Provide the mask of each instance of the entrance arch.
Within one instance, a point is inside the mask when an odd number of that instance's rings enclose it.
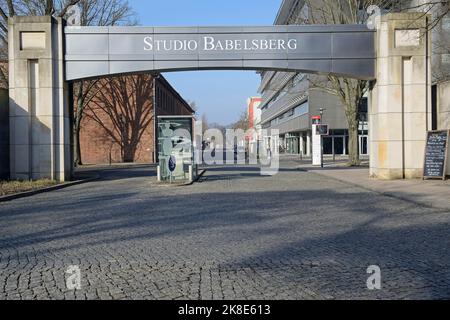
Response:
[[[379,33],[360,25],[231,27],[66,27],[63,20],[50,17],[14,17],[9,22],[10,112],[10,154],[12,179],[31,179],[48,178],[63,181],[71,177],[72,171],[69,89],[71,81],[89,78],[144,72],[157,72],[199,70],[269,70],[324,74],[331,74],[365,80],[378,80],[371,95],[371,113],[375,121],[371,125],[371,138],[372,175],[384,178],[396,178],[399,166],[405,171],[405,163],[411,166],[411,176],[417,175],[424,163],[405,161],[405,149],[403,153],[402,164],[398,164],[396,150],[393,143],[397,141],[398,131],[391,126],[401,120],[396,117],[390,118],[389,104],[397,102],[400,90],[415,88],[427,93],[430,87],[427,80],[408,87],[399,75],[405,72],[404,65],[397,63],[398,58],[409,57],[409,75],[422,71],[429,63],[428,48],[430,41],[408,42],[407,31],[412,28],[412,35],[425,28],[423,14],[390,14],[382,18],[382,24]],[[419,147],[425,140],[425,129],[428,125],[428,100],[424,99],[419,104],[421,117],[403,119],[403,132],[409,125],[424,131],[423,138],[412,137]],[[404,111],[417,101],[402,101]],[[392,131],[384,133],[386,123]],[[403,136],[403,150],[408,137]],[[397,37],[397,29],[402,30],[401,37]],[[417,156],[414,150],[410,150],[412,158]]]
[[[233,27],[66,27],[64,32],[66,80],[70,81],[83,78],[152,71],[157,72],[197,70],[269,70],[332,74],[366,80],[375,80],[375,55],[374,40],[375,32],[362,25],[308,26]]]

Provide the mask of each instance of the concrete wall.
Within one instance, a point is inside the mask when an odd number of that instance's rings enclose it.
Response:
[[[0,89],[0,180],[9,179],[9,150],[9,105],[8,90],[4,89]]]
[[[327,109],[324,111],[323,120],[322,118],[324,124],[328,124],[330,129],[348,129],[348,124],[344,108],[338,96],[334,95],[323,90],[315,89],[309,89],[309,96],[310,116],[316,116],[320,115],[320,108]],[[310,123],[312,119],[308,119]],[[311,126],[311,123],[308,124]]]
[[[422,13],[412,13],[410,14],[389,14],[381,17],[381,21],[377,33],[377,79],[369,98],[370,148],[371,161],[370,172],[372,177],[382,179],[420,178],[423,173],[423,162],[427,130],[431,130],[431,36],[426,37],[426,20]]]
[[[52,179],[62,181],[70,179],[71,175],[70,119],[68,95],[68,84],[64,81],[63,46],[63,30],[64,24],[62,20],[44,16],[42,17],[15,17],[10,19],[8,37],[9,44],[10,106],[9,114],[10,122],[10,163],[12,179]]]
[[[449,82],[445,82],[438,84],[437,108],[438,116],[437,114],[438,126],[438,130],[446,130],[446,129],[450,130],[450,80]]]
[[[450,81],[438,84],[437,103],[437,109],[438,115],[437,113],[438,130],[450,130]],[[450,176],[450,164],[449,162],[447,169],[447,175]],[[450,146],[448,152],[448,158],[450,162],[450,148]]]

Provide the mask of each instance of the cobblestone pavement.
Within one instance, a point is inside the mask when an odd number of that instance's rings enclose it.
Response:
[[[450,213],[387,197],[314,174],[295,170],[294,164],[284,163],[282,171],[276,177],[261,177],[257,168],[211,168],[199,183],[186,187],[157,187],[152,169],[138,168],[103,172],[102,180],[24,199],[0,204],[0,299],[398,299],[450,298]],[[380,265],[382,273],[382,290],[369,291],[366,286],[367,268],[371,265]],[[66,270],[72,264],[81,268],[81,290],[66,290]]]

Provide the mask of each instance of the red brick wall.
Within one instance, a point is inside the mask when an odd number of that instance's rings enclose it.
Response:
[[[121,151],[119,146],[116,142],[111,143],[111,138],[97,122],[85,116],[82,121],[80,133],[80,138],[81,156],[83,164],[109,164],[110,150],[113,164],[122,162]],[[156,79],[155,90],[157,94],[155,99],[157,104],[156,111],[157,115],[191,115],[192,111],[184,100],[164,78],[161,76]],[[146,129],[138,146],[135,156],[135,163],[153,163],[157,157],[156,153],[154,129],[154,124],[155,118]],[[108,128],[113,128],[110,118],[105,114],[102,115],[97,109],[96,114]],[[150,96],[149,99],[154,99]]]
[[[93,120],[86,117],[84,117],[81,127],[80,136],[81,155],[83,164],[105,164],[109,163],[110,149],[113,164],[122,162],[121,151],[119,146],[116,142],[111,142],[111,138],[107,135],[102,127]],[[135,157],[135,163],[154,163],[154,134],[153,136],[154,127],[153,120],[146,130],[138,146]],[[105,116],[100,117],[104,119],[104,123],[110,122],[109,117]]]

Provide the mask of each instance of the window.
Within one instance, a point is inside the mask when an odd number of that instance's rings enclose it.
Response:
[[[293,85],[293,87],[297,86],[298,84],[304,80],[305,77],[306,76],[300,73],[298,74],[294,77],[292,81]]]
[[[294,109],[294,115],[296,116],[300,116],[309,113],[309,104],[308,102],[304,102],[304,103],[298,106]]]
[[[442,54],[442,64],[446,65],[450,65],[450,54]]]
[[[450,32],[450,17],[448,16],[446,16],[442,18],[442,30],[448,32]]]

